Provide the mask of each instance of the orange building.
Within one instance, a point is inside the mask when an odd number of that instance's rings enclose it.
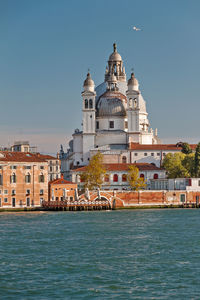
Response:
[[[38,155],[32,153],[16,152],[4,151],[0,151],[0,207],[5,208],[10,208],[37,207],[41,206],[42,202],[48,200],[48,162],[44,158],[38,157]]]
[[[49,201],[58,201],[71,200],[71,201],[75,200],[75,192],[77,188],[77,184],[63,179],[63,175],[61,175],[61,178],[53,180],[54,181],[49,182]]]

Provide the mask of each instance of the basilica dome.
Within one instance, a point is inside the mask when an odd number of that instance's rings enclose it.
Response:
[[[118,92],[114,91],[108,91],[102,95],[99,99],[97,103],[97,117],[111,117],[115,116],[122,117],[126,116],[126,109],[124,105],[125,102],[126,104],[126,97],[122,94]]]

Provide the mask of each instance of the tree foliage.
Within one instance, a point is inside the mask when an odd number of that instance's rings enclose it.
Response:
[[[195,177],[200,177],[200,144],[199,142],[196,148],[195,154],[194,165],[194,173]]]
[[[101,186],[103,182],[103,177],[106,172],[106,171],[103,165],[103,155],[99,152],[91,158],[89,163],[85,170],[81,175],[81,181],[84,182],[84,188],[89,188],[87,189],[92,190],[96,188],[101,188]]]
[[[193,158],[192,155],[190,157],[183,153],[179,152],[174,154],[170,153],[165,156],[162,166],[166,169],[168,177],[169,178],[184,178],[191,177],[192,175]]]
[[[141,189],[145,189],[146,187],[146,180],[145,182],[144,178],[140,178],[139,175],[139,170],[136,166],[132,165],[133,166],[129,166],[128,175],[127,174],[127,179],[129,183],[129,184],[133,190],[137,191]]]
[[[185,154],[191,154],[192,152],[192,150],[189,144],[185,142],[186,143],[182,143],[181,145],[182,149],[181,152]]]

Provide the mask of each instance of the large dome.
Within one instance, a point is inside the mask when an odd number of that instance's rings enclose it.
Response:
[[[124,105],[123,102],[126,102],[126,97],[122,94],[118,92],[109,91],[105,93],[99,98],[99,99],[97,103],[97,117],[108,117],[117,116],[122,117],[126,116],[126,110]]]

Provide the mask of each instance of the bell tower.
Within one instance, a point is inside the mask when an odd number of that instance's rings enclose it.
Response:
[[[91,75],[88,71],[87,77],[85,81],[83,86],[84,90],[82,93],[82,97],[83,105],[82,103],[83,124],[83,163],[88,165],[88,161],[90,157],[90,152],[89,154],[90,149],[94,148],[95,142],[96,128],[95,105],[95,101],[96,93],[94,87],[95,87],[94,82],[91,77]]]

